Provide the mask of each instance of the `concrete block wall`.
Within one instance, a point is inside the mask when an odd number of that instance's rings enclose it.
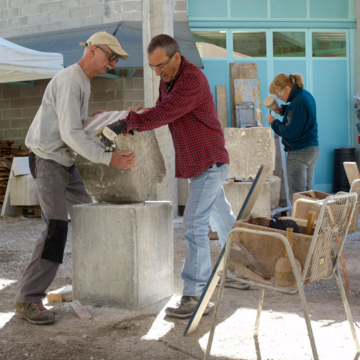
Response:
[[[50,80],[40,80],[35,82],[35,87],[26,87],[11,85],[0,84],[0,140],[9,140],[14,141],[18,144],[23,145],[29,127],[40,105],[46,87]],[[132,78],[126,78],[126,70],[120,72],[120,79],[96,78],[92,80],[92,91],[89,103],[89,117],[96,109],[109,110],[121,110],[126,109],[132,105],[143,104],[144,100],[143,70],[137,70]]]
[[[142,0],[65,0],[46,1],[42,0],[0,0],[0,37],[7,38],[17,36],[89,26],[120,21],[142,21]],[[186,5],[186,0],[173,0],[174,12],[174,20],[187,20]]]

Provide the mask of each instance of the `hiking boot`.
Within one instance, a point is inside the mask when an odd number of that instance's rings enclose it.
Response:
[[[176,308],[173,308],[169,307],[165,309],[165,312],[168,316],[176,318],[187,318],[191,317],[195,310],[198,304],[200,297],[201,296],[189,296],[183,295],[180,302],[178,303]],[[208,315],[209,313],[209,305],[208,303],[203,314],[204,315]]]
[[[41,325],[50,324],[54,323],[55,319],[55,315],[44,307],[42,301],[36,303],[23,303],[15,302],[15,315],[20,318],[24,319],[33,324]]]

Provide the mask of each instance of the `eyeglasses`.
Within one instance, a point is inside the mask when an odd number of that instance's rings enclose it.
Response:
[[[154,66],[150,64],[149,65],[150,68],[154,71],[158,70],[159,71],[163,71],[163,70],[168,64],[170,62],[174,55],[172,55],[169,59],[168,61],[163,64],[155,66]]]
[[[275,93],[276,96],[280,98],[284,93],[286,89],[285,87],[284,89],[282,89],[279,93]]]
[[[95,45],[97,49],[98,48],[101,49],[103,52],[109,55],[108,58],[109,62],[114,62],[112,61],[118,62],[120,58],[120,57],[115,54],[109,52],[103,49],[102,47]]]

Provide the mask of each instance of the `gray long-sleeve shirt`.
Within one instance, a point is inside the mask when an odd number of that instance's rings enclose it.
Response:
[[[25,145],[41,158],[53,160],[67,167],[72,166],[74,162],[70,155],[68,146],[79,154],[93,162],[109,165],[111,160],[112,154],[106,152],[101,146],[86,135],[83,129],[83,124],[88,118],[88,105],[91,87],[89,79],[78,64],[74,64],[58,73],[50,82],[47,87],[44,94],[41,105],[30,127],[25,140]]]

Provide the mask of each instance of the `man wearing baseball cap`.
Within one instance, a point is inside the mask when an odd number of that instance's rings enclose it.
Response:
[[[107,152],[98,144],[86,135],[83,129],[83,124],[88,118],[88,105],[90,94],[90,80],[98,75],[103,74],[115,67],[119,59],[127,60],[129,56],[123,49],[115,37],[105,32],[98,32],[91,36],[86,43],[79,44],[85,46],[85,51],[81,60],[58,73],[49,83],[45,91],[41,105],[30,127],[25,140],[26,146],[30,149],[29,162],[38,192],[42,215],[46,227],[37,241],[29,264],[22,278],[15,301],[15,315],[34,324],[52,324],[55,320],[55,316],[43,306],[42,299],[46,294],[46,290],[55,278],[57,270],[62,261],[67,237],[68,225],[68,208],[76,204],[93,203],[91,196],[87,193],[73,160],[70,155],[68,147],[92,162],[110,165],[120,169],[128,169],[134,164],[135,155],[127,151]],[[103,111],[99,109],[96,113]]]

